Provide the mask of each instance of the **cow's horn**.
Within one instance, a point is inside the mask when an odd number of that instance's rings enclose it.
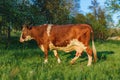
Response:
[[[33,25],[32,23],[29,27],[29,29],[31,29]]]

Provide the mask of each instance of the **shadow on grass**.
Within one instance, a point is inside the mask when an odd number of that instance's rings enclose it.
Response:
[[[114,54],[114,52],[112,51],[98,51],[97,54],[97,62],[101,61],[105,61],[107,59],[108,55]],[[68,61],[69,60],[73,59],[75,56],[75,51],[72,52],[63,54],[63,56],[66,55],[68,55],[66,60]],[[88,56],[87,56],[86,52],[83,52],[81,56],[79,57],[81,58],[80,62],[83,62],[88,60]],[[93,58],[94,58],[94,57],[93,56]]]
[[[105,61],[106,60],[108,55],[114,54],[114,52],[112,51],[100,51],[102,52],[97,52],[98,61]]]

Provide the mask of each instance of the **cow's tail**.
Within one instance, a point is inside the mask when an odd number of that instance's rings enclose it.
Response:
[[[92,37],[92,47],[94,59],[94,62],[98,61],[97,60],[97,54],[94,42],[94,33],[91,29]]]

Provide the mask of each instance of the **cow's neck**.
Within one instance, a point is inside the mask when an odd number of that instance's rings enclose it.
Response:
[[[46,36],[44,35],[46,31],[45,32],[46,28],[45,30],[46,27],[33,27],[31,31],[31,38],[32,36],[34,40],[37,41],[38,45],[39,45],[43,44],[45,40],[43,42],[43,38]]]

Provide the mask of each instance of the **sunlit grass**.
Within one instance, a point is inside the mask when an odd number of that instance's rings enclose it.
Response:
[[[70,60],[74,57],[75,53],[76,52],[69,53],[65,53],[61,51],[59,51],[59,55],[62,61],[61,64],[58,64],[56,59],[54,56],[52,51],[49,52],[49,62],[46,64],[43,63],[44,59],[44,55],[42,51],[39,49],[34,41],[27,42],[22,44],[18,42],[18,38],[10,42],[12,43],[9,48],[5,49],[1,47],[0,52],[0,80],[119,80],[120,78],[120,55],[119,49],[120,50],[119,45],[120,47],[120,41],[107,41],[103,42],[97,41],[95,42],[98,55],[98,59],[97,63],[93,63],[90,67],[87,67],[87,56],[85,52],[77,61],[76,61],[74,65],[72,65],[70,64]]]

